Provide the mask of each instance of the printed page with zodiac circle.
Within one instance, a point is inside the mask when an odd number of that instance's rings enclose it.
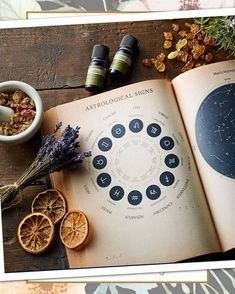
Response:
[[[147,264],[174,262],[201,255],[221,251],[220,245],[203,189],[191,151],[175,98],[171,83],[166,80],[150,80],[126,86],[107,92],[70,103],[58,106],[46,112],[44,119],[44,131],[51,132],[59,121],[63,121],[63,126],[69,124],[73,126],[80,126],[80,141],[82,150],[91,150],[92,155],[78,170],[53,175],[53,185],[62,191],[68,202],[68,209],[80,209],[87,215],[90,226],[90,240],[86,247],[78,251],[67,250],[70,268]]]
[[[222,247],[223,251],[225,251],[235,247],[235,236],[234,232],[235,214],[235,197],[234,193],[235,189],[235,60],[230,60],[209,65],[184,73],[173,80],[174,88],[184,121],[202,181]]]

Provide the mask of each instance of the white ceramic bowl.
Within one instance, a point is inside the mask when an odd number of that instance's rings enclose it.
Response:
[[[39,129],[42,121],[43,107],[42,101],[40,96],[36,90],[31,86],[30,85],[23,82],[17,81],[6,81],[1,83],[0,84],[0,92],[20,90],[27,94],[27,96],[31,98],[34,101],[36,109],[36,114],[32,124],[24,131],[16,135],[8,136],[0,135],[0,143],[17,144],[24,142],[30,139]]]

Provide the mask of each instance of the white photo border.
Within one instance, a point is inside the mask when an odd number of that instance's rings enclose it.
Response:
[[[150,273],[165,272],[188,271],[229,268],[235,268],[235,260],[221,261],[199,262],[176,263],[143,265],[115,266],[74,269],[34,271],[11,273],[6,273],[4,266],[4,258],[2,228],[2,217],[0,214],[0,281],[27,280],[70,278],[81,278],[101,276],[107,276]],[[75,16],[73,17],[67,17],[42,19],[8,21],[0,21],[0,29],[51,26],[58,26],[95,23],[110,23],[117,22],[113,15],[113,13],[100,13],[99,15],[95,15],[84,17]],[[179,19],[201,17],[205,17],[226,16],[235,15],[235,8],[226,8],[224,9],[212,9],[169,12],[158,12],[136,13],[118,13],[118,22],[134,21],[138,21]]]

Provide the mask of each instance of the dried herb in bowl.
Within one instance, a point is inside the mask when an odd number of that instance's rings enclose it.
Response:
[[[26,130],[32,123],[35,117],[36,113],[36,108],[33,99],[27,96],[24,92],[19,90],[12,92],[0,92],[0,106],[10,107],[13,111],[10,121],[6,122],[0,122],[0,135],[9,136],[16,135]]]
[[[73,128],[69,125],[65,128],[60,137],[57,138],[58,131],[61,127],[63,123],[59,123],[56,127],[54,133],[51,135],[43,136],[41,146],[39,150],[35,159],[30,166],[20,178],[12,185],[7,185],[0,188],[0,197],[2,205],[2,211],[16,205],[21,202],[22,198],[20,191],[31,184],[35,182],[41,178],[50,174],[51,173],[62,170],[75,168],[82,163],[85,158],[91,156],[91,151],[79,153],[79,148],[80,146],[78,140],[80,127]]]

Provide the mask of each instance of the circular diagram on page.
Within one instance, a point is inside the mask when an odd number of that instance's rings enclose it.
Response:
[[[177,195],[185,182],[183,178],[183,171],[188,169],[188,157],[183,154],[181,150],[181,141],[175,134],[166,132],[163,126],[153,120],[148,122],[143,118],[134,117],[125,122],[119,122],[110,126],[106,131],[99,136],[94,144],[91,163],[93,171],[93,181],[99,190],[103,192],[113,204],[125,201],[128,207],[139,208],[146,204],[153,205],[155,201],[166,198],[164,195],[170,195],[169,190],[175,190],[174,194]]]
[[[201,153],[206,162],[217,172],[224,176],[235,179],[235,83],[225,85],[221,86],[212,91],[203,101],[200,106],[196,116],[195,129],[196,140]]]

